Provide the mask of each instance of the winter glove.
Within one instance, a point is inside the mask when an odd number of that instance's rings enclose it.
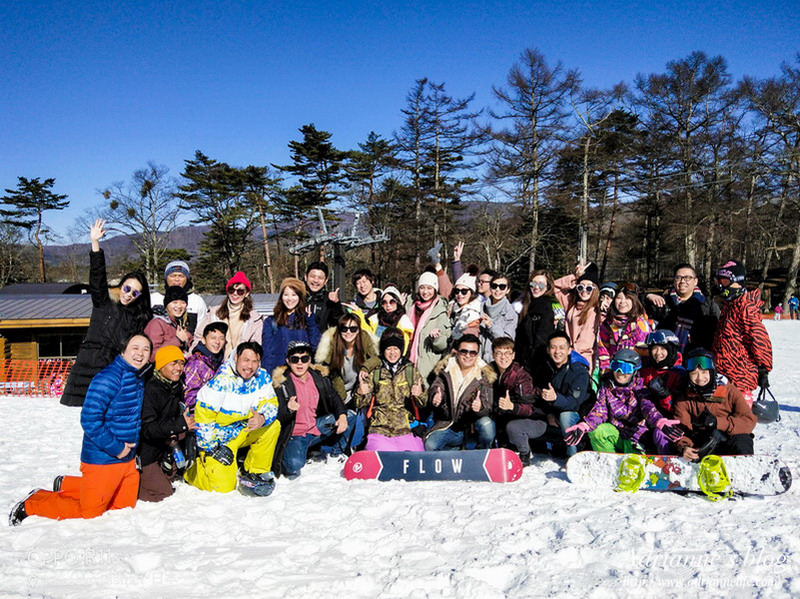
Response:
[[[717,419],[706,407],[693,424],[693,429],[709,434],[717,428]]]
[[[768,369],[764,366],[758,366],[758,386],[765,389],[769,389]]]
[[[656,422],[656,426],[670,441],[675,442],[683,436],[683,432],[678,426],[681,422],[678,420],[670,420],[666,418],[661,418]]]
[[[590,429],[588,424],[584,422],[579,423],[566,429],[564,439],[567,445],[573,446],[578,444],[583,437],[585,433],[589,432]]]
[[[714,453],[718,445],[727,441],[728,437],[724,432],[714,429],[709,438],[703,445],[697,448],[698,455],[701,459],[707,455]]]
[[[228,466],[232,464],[234,460],[234,454],[232,450],[228,447],[224,445],[218,445],[209,453],[210,457],[221,463],[223,465]]]
[[[428,430],[427,426],[423,424],[418,424],[417,426],[411,429],[413,435],[419,438],[424,440],[427,434]]]
[[[667,387],[666,382],[664,377],[656,377],[652,379],[648,385],[648,389],[654,397],[661,399],[668,397],[671,394]]]

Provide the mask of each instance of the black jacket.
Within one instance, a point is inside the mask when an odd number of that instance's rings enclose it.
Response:
[[[667,329],[676,333],[681,341],[680,350],[684,355],[693,349],[700,347],[710,350],[713,341],[720,315],[720,308],[711,298],[705,297],[697,290],[690,298],[682,302],[678,301],[676,296],[668,293],[663,296],[666,302],[663,307],[657,307],[648,301],[644,304],[647,312],[657,323],[658,329]]]
[[[90,252],[90,264],[89,283],[93,306],[88,330],[80,346],[75,363],[72,368],[60,402],[68,406],[82,406],[89,384],[94,376],[113,361],[120,352],[122,342],[132,334],[143,332],[143,327],[138,324],[133,312],[112,299],[109,294],[104,253],[102,249],[97,252]]]
[[[277,368],[273,374],[273,384],[278,400],[278,417],[281,427],[280,435],[276,445],[272,466],[274,475],[280,475],[282,471],[281,461],[286,446],[291,436],[295,425],[296,413],[288,410],[288,399],[297,394],[287,365]],[[327,377],[319,370],[323,367],[313,366],[307,371],[312,377],[319,394],[319,401],[317,406],[316,417],[332,414],[337,418],[341,415],[346,413],[346,409],[340,397]]]
[[[516,360],[526,367],[531,374],[535,385],[539,386],[537,372],[541,363],[546,357],[546,342],[548,337],[555,329],[553,303],[556,299],[552,296],[546,295],[536,298],[532,298],[526,316],[520,319],[515,336],[515,346]]]
[[[313,293],[306,287],[308,293],[307,298],[307,305],[311,308],[311,313],[315,318],[318,328],[320,332],[326,331],[330,326],[335,326],[343,311],[340,303],[331,301],[328,296],[328,291],[324,288],[317,292]]]
[[[158,461],[164,454],[171,451],[170,441],[182,433],[188,432],[188,427],[181,411],[180,404],[183,400],[183,382],[170,383],[161,379],[155,374],[146,385],[143,399],[140,441],[137,452],[141,457],[142,467]]]

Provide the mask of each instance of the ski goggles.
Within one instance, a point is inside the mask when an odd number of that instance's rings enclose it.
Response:
[[[610,364],[610,370],[613,372],[619,372],[626,375],[632,374],[638,369],[633,363],[616,360],[612,360]]]
[[[700,356],[693,356],[688,359],[686,364],[687,370],[691,372],[696,369],[710,370],[714,369],[713,359],[708,356],[702,355]]]

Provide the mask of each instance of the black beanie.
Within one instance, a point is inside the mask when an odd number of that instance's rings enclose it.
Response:
[[[401,353],[404,351],[405,343],[405,339],[403,333],[398,328],[392,327],[387,327],[384,331],[381,337],[379,347],[381,356],[382,358],[386,349],[393,346],[400,349]]]
[[[597,287],[599,287],[599,272],[597,266],[593,263],[589,263],[580,277],[578,277],[578,282],[583,281],[588,281],[592,283]]]
[[[188,296],[186,292],[183,287],[177,286],[168,286],[165,292],[164,299],[164,306],[166,306],[173,301],[181,300],[188,303]]]

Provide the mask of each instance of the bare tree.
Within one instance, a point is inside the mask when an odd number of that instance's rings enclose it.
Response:
[[[108,224],[108,229],[126,235],[138,250],[144,263],[147,277],[151,284],[156,284],[159,278],[158,265],[164,252],[168,248],[170,235],[178,223],[178,204],[175,194],[177,188],[175,179],[169,176],[167,167],[148,162],[148,167],[134,171],[130,183],[116,182],[101,192],[108,205],[103,214]]]

